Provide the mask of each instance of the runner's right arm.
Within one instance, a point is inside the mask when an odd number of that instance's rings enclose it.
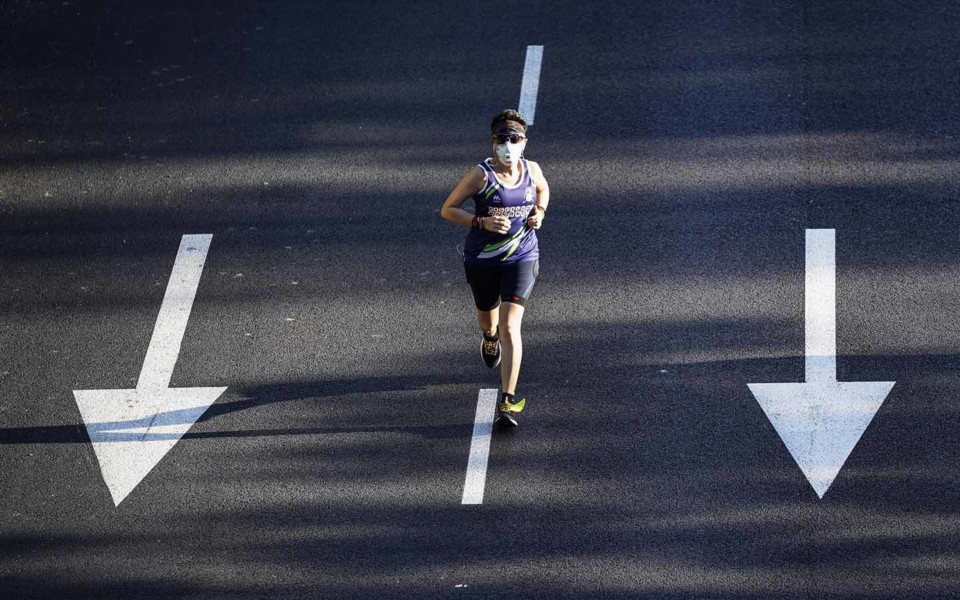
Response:
[[[440,212],[441,217],[451,222],[462,226],[471,227],[475,215],[461,208],[468,199],[482,190],[486,179],[484,172],[480,167],[476,166],[464,176],[447,198]],[[483,217],[483,229],[503,234],[509,230],[510,224],[509,218],[502,216]]]

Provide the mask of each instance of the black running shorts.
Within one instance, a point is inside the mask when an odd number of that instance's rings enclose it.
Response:
[[[500,301],[509,302],[524,305],[525,301],[529,297],[539,272],[539,259],[530,261],[518,262],[505,265],[476,265],[464,263],[466,277],[472,291],[476,306],[479,310],[488,311],[497,307]]]

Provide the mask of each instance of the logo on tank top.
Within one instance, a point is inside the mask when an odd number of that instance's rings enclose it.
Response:
[[[534,200],[534,190],[532,186],[527,186],[524,197],[524,203],[532,203]]]
[[[516,206],[510,206],[504,207],[500,206],[496,207],[491,207],[487,210],[490,216],[505,216],[509,218],[516,218],[528,216],[531,210],[529,206],[521,205]]]

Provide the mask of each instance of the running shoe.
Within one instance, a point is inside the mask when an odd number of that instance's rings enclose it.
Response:
[[[502,401],[498,409],[498,416],[496,421],[507,426],[514,427],[518,425],[517,416],[525,406],[525,397],[515,402],[511,402],[506,399]]]
[[[499,338],[490,339],[484,336],[481,343],[481,355],[485,365],[490,369],[497,367],[501,361],[501,346]]]

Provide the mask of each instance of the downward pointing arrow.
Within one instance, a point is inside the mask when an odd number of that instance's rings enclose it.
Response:
[[[805,332],[805,383],[752,383],[749,387],[800,468],[820,498],[825,494],[891,389],[896,382],[838,382],[836,378],[836,322],[835,229],[807,229],[806,234]]]
[[[183,236],[136,388],[123,390],[75,390],[74,395],[89,435],[105,481],[116,506],[127,496],[227,388],[168,388],[179,352],[212,236],[205,234]]]

